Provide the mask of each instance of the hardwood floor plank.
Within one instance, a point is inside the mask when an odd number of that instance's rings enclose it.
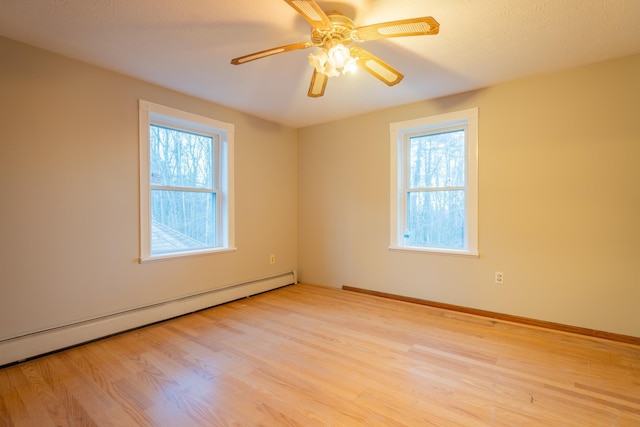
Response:
[[[298,284],[184,316],[47,356],[0,369],[0,426],[448,426],[640,426],[640,346],[583,336],[341,290]]]

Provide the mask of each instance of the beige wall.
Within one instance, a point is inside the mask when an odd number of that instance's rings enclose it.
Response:
[[[0,291],[0,340],[26,333],[293,270],[297,264],[296,232],[297,164],[296,131],[213,104],[98,68],[0,38]],[[139,233],[138,168],[138,98],[235,124],[236,252],[138,264]],[[277,264],[269,265],[270,253],[277,254]]]
[[[299,130],[299,190],[298,274],[301,281],[332,286],[352,286],[640,337],[640,102],[640,55],[571,70],[517,81],[451,97],[422,102]],[[479,258],[389,251],[389,123],[464,109],[479,107]],[[504,271],[505,285],[493,284],[495,271]]]
[[[640,107],[640,55],[510,83],[470,93],[399,107],[296,131],[227,108],[0,38],[0,326],[1,339],[296,269],[301,281],[332,286],[348,285],[636,336],[640,336],[640,270],[637,266],[640,236],[640,132],[637,125]],[[138,264],[138,102],[140,98],[236,124],[236,252]],[[389,252],[389,123],[478,106],[480,119],[479,258]],[[493,285],[493,272],[504,271],[506,285]],[[276,253],[278,262],[269,266],[270,253]]]

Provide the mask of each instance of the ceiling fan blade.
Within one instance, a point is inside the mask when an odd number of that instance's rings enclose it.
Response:
[[[404,77],[404,75],[392,67],[388,64],[369,52],[359,47],[352,47],[350,50],[352,57],[357,58],[357,64],[362,68],[389,86],[397,85]]]
[[[328,80],[328,76],[322,73],[320,73],[314,69],[311,81],[308,92],[308,96],[315,98],[323,96]]]
[[[238,65],[255,60],[259,59],[276,54],[282,53],[294,50],[303,49],[313,46],[311,42],[301,42],[299,43],[291,44],[273,48],[257,52],[247,55],[232,59],[230,64]]]
[[[300,14],[315,28],[326,30],[330,30],[332,27],[331,21],[314,0],[284,0]]]
[[[385,38],[411,36],[426,35],[434,35],[439,33],[439,24],[433,17],[421,17],[381,23],[356,28],[352,39],[359,41],[367,41]]]

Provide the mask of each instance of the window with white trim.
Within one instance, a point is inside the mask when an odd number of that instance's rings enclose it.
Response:
[[[140,261],[229,250],[234,249],[233,209],[233,143],[234,125],[146,101],[139,101],[140,146]]]
[[[477,169],[478,119],[477,108],[390,124],[391,185],[390,206],[391,221],[390,228],[390,249],[396,249],[471,255],[478,255],[477,191],[478,185]]]

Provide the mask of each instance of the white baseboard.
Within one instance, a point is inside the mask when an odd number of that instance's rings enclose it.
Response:
[[[183,297],[178,299],[155,304],[55,328],[36,332],[0,341],[0,366],[41,355],[138,327],[196,311],[291,284],[296,283],[297,278],[294,271],[280,275],[229,286]]]

